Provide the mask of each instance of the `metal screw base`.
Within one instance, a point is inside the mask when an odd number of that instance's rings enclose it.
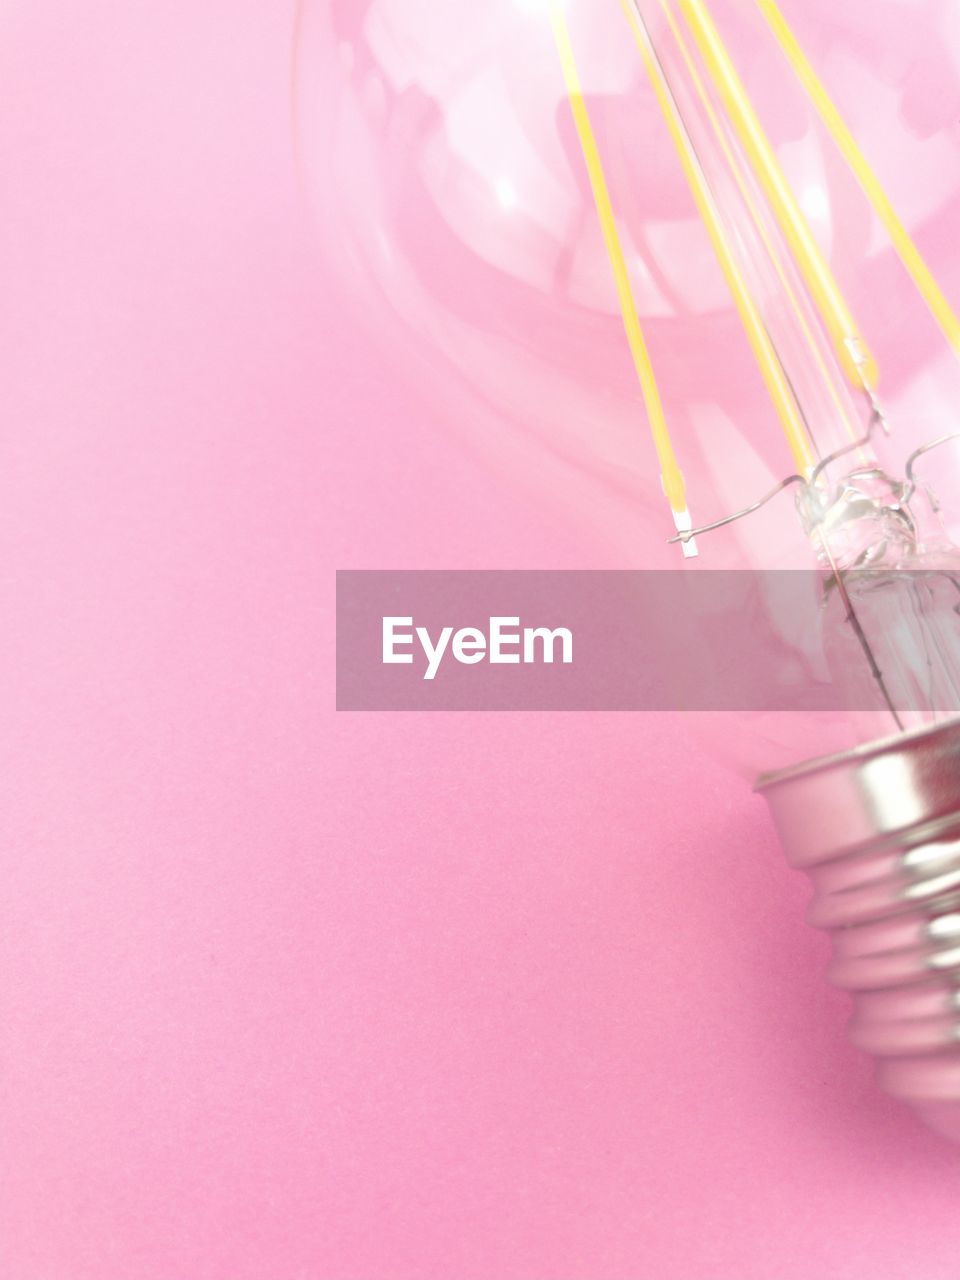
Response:
[[[960,722],[959,718],[932,729],[906,734],[761,778],[756,786],[768,802],[790,863],[806,871],[815,887],[809,921],[831,933],[835,951],[828,975],[836,985],[852,993],[855,1005],[849,1033],[853,1042],[876,1057],[878,1080],[885,1090],[908,1103],[936,1130],[960,1142]]]

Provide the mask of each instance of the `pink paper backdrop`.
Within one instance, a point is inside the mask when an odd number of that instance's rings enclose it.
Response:
[[[785,869],[760,803],[701,756],[683,719],[621,716],[338,717],[333,710],[332,578],[335,567],[591,567],[600,561],[589,534],[488,468],[376,360],[327,287],[294,180],[289,131],[290,7],[258,0],[180,4],[20,0],[4,7],[0,45],[3,168],[0,579],[3,590],[0,1211],[0,1276],[9,1280],[680,1280],[696,1277],[956,1280],[960,1157],[873,1089],[866,1062],[843,1043],[844,1001],[823,986],[824,943],[802,924],[805,887]]]

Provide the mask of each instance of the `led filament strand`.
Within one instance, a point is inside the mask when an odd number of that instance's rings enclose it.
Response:
[[[548,8],[574,120],[616,286],[623,323],[646,406],[664,488],[685,554],[695,554],[694,535],[726,524],[757,509],[798,478],[811,483],[831,459],[870,440],[858,440],[835,383],[766,226],[682,33],[671,11],[671,0],[659,2],[719,147],[802,333],[806,350],[854,444],[831,454],[818,467],[810,431],[795,390],[747,283],[712,190],[636,0],[620,0],[655,96],[798,471],[762,500],[734,515],[694,530],[688,510],[684,483],[670,435],[657,382],[642,330],[601,159],[584,97],[570,34],[559,0],[549,0]],[[874,358],[788,184],[704,0],[676,0],[732,128],[831,341],[836,361],[852,386],[865,392],[873,410],[871,427],[884,418],[875,395],[879,372]],[[776,38],[886,228],[897,251],[949,340],[960,354],[960,324],[773,0],[756,0]]]
[[[617,227],[616,220],[598,148],[585,101],[568,26],[559,3],[550,3],[550,18],[576,129],[588,174],[616,287],[624,327],[645,403],[660,467],[663,487],[678,529],[688,529],[690,525],[684,481],[674,451],[655,374],[643,334]],[[683,544],[689,555],[695,551],[688,538]]]
[[[840,151],[858,180],[866,196],[885,229],[900,259],[945,336],[956,352],[960,355],[960,321],[950,305],[917,247],[896,212],[883,187],[806,56],[774,0],[756,0],[757,5],[796,75]]]
[[[876,362],[862,336],[839,287],[790,188],[704,0],[679,0],[681,10],[724,104],[731,122],[786,238],[833,341],[837,357],[852,384],[872,390],[876,387],[878,374]]]
[[[803,419],[775,348],[728,241],[711,192],[639,13],[631,0],[622,0],[622,6],[633,33],[652,87],[696,204],[736,306],[750,345],[779,418],[798,471],[806,475],[813,467],[813,457]]]
[[[739,156],[732,149],[682,30],[673,15],[669,0],[660,0],[660,7],[681,55],[683,63],[719,147],[726,161],[739,193],[779,281],[838,419],[843,422],[851,440],[859,436],[858,426],[853,422],[849,407],[842,399],[842,392],[837,383],[836,367],[829,367],[782,259],[780,251],[769,233],[762,214],[752,193]]]

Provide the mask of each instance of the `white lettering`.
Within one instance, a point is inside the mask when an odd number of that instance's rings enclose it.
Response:
[[[396,652],[396,645],[412,645],[412,634],[397,634],[395,629],[399,626],[412,626],[413,617],[383,617],[382,622],[382,664],[413,664],[413,654],[401,654]]]
[[[490,644],[489,661],[493,664],[519,664],[521,660],[520,653],[504,653],[503,645],[520,646],[521,640],[519,633],[505,633],[504,628],[509,627],[519,627],[520,621],[519,617],[491,617],[490,622]]]
[[[426,661],[423,680],[434,681],[449,649],[457,663],[464,665],[475,665],[487,660],[492,664],[555,664],[559,644],[561,663],[570,665],[573,660],[573,632],[567,628],[528,627],[521,630],[518,617],[490,617],[488,634],[476,627],[464,627],[455,632],[452,626],[443,627],[435,642],[426,627],[413,625],[413,617],[385,616],[382,620],[382,663],[409,665],[414,662],[414,653],[398,651],[418,642]]]
[[[552,664],[554,660],[554,643],[559,639],[562,646],[562,664],[571,664],[573,660],[573,636],[569,629],[560,627],[553,630],[546,628],[525,628],[523,639],[523,660],[525,664],[533,664],[537,661],[535,643],[538,639],[542,641],[542,661],[546,664]]]
[[[452,647],[453,655],[458,662],[467,665],[472,665],[483,661],[486,654],[486,638],[483,632],[475,628],[461,628],[454,637]]]
[[[417,627],[416,632],[428,661],[427,669],[424,676],[424,680],[434,680],[453,631],[453,627],[443,627],[438,641],[435,647],[425,627]]]

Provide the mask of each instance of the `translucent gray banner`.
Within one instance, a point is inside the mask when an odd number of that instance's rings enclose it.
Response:
[[[917,572],[878,570],[846,575],[842,584],[817,572],[663,571],[531,572],[511,571],[340,571],[337,576],[337,707],[344,711],[842,710],[960,711],[960,582],[949,569]]]

